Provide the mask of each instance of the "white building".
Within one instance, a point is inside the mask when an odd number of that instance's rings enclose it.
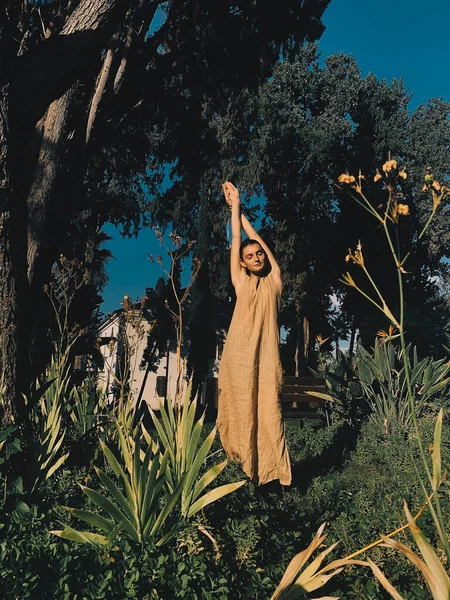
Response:
[[[153,409],[158,409],[160,401],[174,399],[178,374],[177,363],[176,345],[174,341],[168,342],[167,351],[159,361],[156,372],[140,368],[147,343],[147,337],[153,326],[137,311],[125,312],[122,308],[110,314],[101,325],[98,331],[101,352],[104,359],[104,368],[99,374],[99,384],[106,392],[111,403],[117,394],[117,389],[121,381],[127,381],[133,395],[140,406],[142,401]],[[211,347],[208,359],[208,372],[204,383],[201,388],[200,404],[213,406],[217,405],[217,380],[220,361],[226,336],[226,328],[216,329],[216,339],[215,348]],[[182,388],[186,387],[187,352],[182,350],[181,362]]]

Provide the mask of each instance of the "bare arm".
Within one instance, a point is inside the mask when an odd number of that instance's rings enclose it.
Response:
[[[229,186],[230,184],[227,182],[222,185],[226,200],[231,209],[232,243],[231,242],[230,263],[230,271],[232,283],[237,295],[240,285],[242,273],[242,268],[240,264],[241,227],[241,219],[240,200],[239,193],[236,189],[232,190]]]
[[[281,294],[282,289],[281,272],[278,264],[273,254],[270,249],[248,220],[245,215],[241,214],[242,227],[244,231],[248,237],[257,241],[263,249],[271,265],[271,269],[272,276],[277,287]]]

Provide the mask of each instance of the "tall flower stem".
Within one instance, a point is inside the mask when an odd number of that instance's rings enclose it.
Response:
[[[433,484],[433,478],[429,467],[427,457],[423,445],[421,433],[419,427],[415,406],[413,389],[411,379],[411,373],[409,359],[404,332],[404,289],[402,273],[400,267],[402,266],[397,255],[385,220],[384,227],[386,236],[396,268],[398,281],[400,314],[399,319],[399,327],[400,337],[407,388],[407,393],[417,441],[422,461],[429,481]],[[450,559],[450,547],[445,532],[445,524],[443,516],[438,491],[434,496],[434,500],[436,507],[436,514],[430,499],[428,504],[434,519],[448,559]],[[426,492],[425,488],[421,480],[422,486]],[[430,223],[431,219],[427,221]]]
[[[402,354],[408,402],[421,459],[428,479],[433,489],[433,502],[428,495],[422,478],[415,462],[414,463],[420,484],[427,498],[427,502],[448,561],[450,563],[450,545],[446,530],[446,524],[442,513],[439,495],[440,483],[434,481],[435,467],[435,456],[440,463],[440,453],[433,453],[433,476],[431,473],[419,426],[415,402],[415,396],[411,376],[411,365],[405,338],[404,323],[405,308],[403,275],[405,271],[403,266],[412,253],[410,249],[402,259],[398,226],[399,215],[409,215],[409,206],[399,203],[397,195],[399,184],[407,175],[404,169],[398,170],[397,162],[389,157],[388,161],[384,164],[382,169],[384,176],[378,171],[373,181],[383,180],[384,187],[389,192],[383,218],[378,214],[363,193],[361,183],[364,178],[360,172],[357,184],[356,178],[347,173],[340,176],[337,180],[347,185],[359,195],[359,199],[349,190],[350,196],[382,224],[397,273],[399,300],[399,313],[398,320],[390,310],[382,295],[365,266],[362,256],[360,242],[354,254],[350,251],[346,260],[350,260],[362,267],[368,279],[381,301],[381,306],[358,287],[349,273],[345,274],[341,280],[345,284],[356,289],[373,304],[382,311],[389,320],[398,328]],[[425,177],[425,184],[422,191],[432,191],[432,210],[423,227],[415,240],[420,240],[430,225],[438,207],[444,198],[450,197],[450,189],[434,180],[429,168]],[[394,224],[396,249],[388,224]],[[435,438],[435,443],[440,445],[440,439]]]

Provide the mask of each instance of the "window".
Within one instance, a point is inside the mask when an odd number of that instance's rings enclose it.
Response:
[[[208,377],[206,380],[205,402],[207,406],[213,406],[217,407],[218,403],[218,378]]]
[[[157,376],[156,381],[156,392],[159,397],[165,397],[166,395],[167,387],[167,383],[166,376]]]

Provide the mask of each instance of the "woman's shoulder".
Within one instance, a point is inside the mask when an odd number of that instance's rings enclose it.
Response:
[[[275,292],[278,297],[281,297],[282,291],[282,285],[281,278],[273,274],[275,273],[271,270],[266,277],[269,283],[269,285],[273,288]]]

